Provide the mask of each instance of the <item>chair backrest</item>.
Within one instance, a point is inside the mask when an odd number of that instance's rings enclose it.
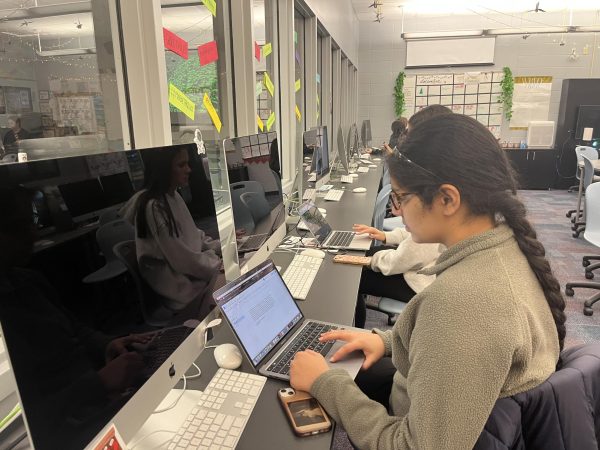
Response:
[[[18,155],[15,153],[11,153],[4,155],[1,160],[3,162],[17,162],[18,158]]]
[[[264,195],[254,192],[246,192],[241,195],[241,200],[246,206],[249,209],[255,224],[259,223],[261,220],[270,214],[271,210],[270,206]]]
[[[252,215],[250,210],[242,200],[240,195],[246,192],[243,192],[238,195],[234,195],[232,191],[232,195],[231,199],[234,218],[235,226],[236,230],[244,229],[248,234],[253,234],[255,227],[255,223]]]
[[[113,252],[116,256],[126,267],[134,282],[139,303],[144,321],[149,325],[154,326],[163,326],[167,324],[170,318],[165,318],[157,319],[154,313],[160,306],[159,297],[147,284],[141,276],[137,260],[136,245],[134,239],[117,243],[114,247]]]
[[[230,189],[232,193],[241,189],[244,192],[255,192],[264,194],[264,189],[261,183],[254,181],[242,181],[238,182],[230,183]]]
[[[600,242],[598,238],[600,234],[600,183],[592,183],[587,188],[585,192],[585,225],[584,238],[596,246],[600,245]]]
[[[102,226],[108,223],[116,220],[123,219],[123,217],[120,213],[120,209],[111,209],[100,215],[99,220],[99,225]]]
[[[382,178],[382,186],[384,186],[388,184],[391,184],[391,181],[389,169],[387,162],[384,162],[384,166]]]
[[[528,391],[498,400],[495,405],[482,433],[474,448],[475,450],[500,449],[535,449],[598,450],[600,440],[600,344],[595,343],[572,347],[562,352],[561,357],[563,364],[561,369],[554,373],[543,383]]]
[[[122,220],[114,220],[103,225],[96,231],[96,239],[99,247],[107,262],[113,261],[118,259],[114,253],[113,249],[116,244],[134,239],[135,235],[135,231],[132,225],[126,221],[121,219]]]
[[[588,158],[588,157],[584,155],[582,156],[584,163],[584,178],[583,185],[584,189],[588,189],[586,188],[591,184],[592,184],[594,176],[594,168],[592,163],[592,159]]]
[[[387,185],[383,185],[377,196],[373,215],[372,226],[380,230],[384,229],[383,228],[383,223],[385,216],[386,212],[386,208],[390,194],[392,189],[390,184],[385,184]],[[380,245],[380,241],[376,241],[375,245]]]
[[[598,160],[598,151],[592,147],[578,146],[575,150],[577,161],[577,163],[581,162],[585,156],[586,157],[591,160]],[[578,169],[576,172],[576,178],[580,180],[580,172]]]

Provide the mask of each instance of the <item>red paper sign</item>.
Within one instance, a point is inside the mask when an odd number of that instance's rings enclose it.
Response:
[[[255,42],[255,49],[254,47],[255,53],[255,57],[260,63],[261,49],[261,48],[257,42]]]
[[[172,51],[187,60],[188,58],[188,42],[178,36],[174,33],[163,27],[163,32],[164,44],[165,48]]]
[[[216,40],[208,43],[198,46],[198,52],[200,65],[204,66],[218,60],[218,52]]]

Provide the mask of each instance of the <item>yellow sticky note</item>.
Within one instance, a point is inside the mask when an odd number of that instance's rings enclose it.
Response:
[[[265,72],[263,80],[265,86],[268,91],[273,98],[274,95],[274,85],[271,80],[267,72]]]
[[[272,53],[272,44],[270,43],[266,43],[262,48],[263,53],[263,57],[265,57],[265,58]]]
[[[299,122],[301,121],[301,113],[297,105],[296,104],[295,109],[296,116]]]
[[[203,0],[203,2],[206,7],[212,14],[212,15],[216,17],[216,8],[217,8],[215,0]]]
[[[299,79],[298,78],[295,82],[295,92],[298,92],[301,88],[301,80]]]
[[[177,87],[171,83],[169,83],[169,103],[182,112],[188,117],[193,121],[195,117],[195,103],[191,100],[181,91]]]
[[[267,123],[267,131],[270,131],[275,121],[275,113],[273,112],[272,111],[268,118]]]
[[[206,92],[203,99],[203,103],[207,110],[218,132],[220,132],[222,127],[222,124],[217,112],[214,107],[210,98]]]
[[[260,131],[264,131],[264,124],[262,120],[258,114],[256,117],[257,124],[260,130]]]

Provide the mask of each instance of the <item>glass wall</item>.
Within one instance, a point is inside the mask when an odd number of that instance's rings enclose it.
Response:
[[[92,9],[91,2],[44,1],[44,7],[38,7],[36,2],[18,2],[11,0],[1,0],[0,5],[0,115],[0,161],[5,162],[17,161],[17,153],[26,153],[29,159],[43,159],[123,149],[129,142],[124,142],[117,96],[114,53],[120,44],[112,42],[110,21],[107,1],[98,0]]]

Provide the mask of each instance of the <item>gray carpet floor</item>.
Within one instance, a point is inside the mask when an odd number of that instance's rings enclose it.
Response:
[[[550,264],[564,291],[565,283],[571,281],[591,281],[585,279],[584,272],[581,262],[584,255],[600,255],[600,249],[585,241],[582,234],[579,238],[572,238],[571,223],[566,217],[565,212],[576,207],[576,193],[569,193],[565,191],[520,191],[519,194],[526,205],[529,219],[538,233],[538,237],[545,247]],[[573,297],[564,297],[566,301],[567,333],[565,347],[587,342],[600,341],[600,301],[595,308],[596,312],[593,316],[583,316],[583,302],[597,291],[587,289],[577,288]],[[376,311],[368,310],[366,328],[388,328],[386,315]],[[334,438],[333,450],[353,450],[342,427],[338,425]],[[600,283],[600,270],[597,277]]]

